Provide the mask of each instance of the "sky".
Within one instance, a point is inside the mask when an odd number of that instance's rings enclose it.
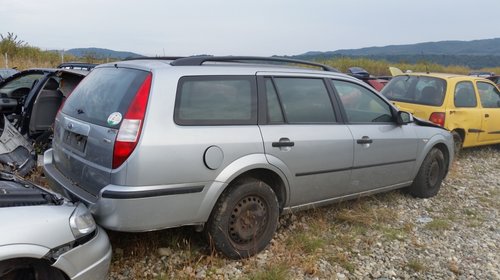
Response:
[[[153,56],[157,55],[178,56],[206,54],[219,55],[296,55],[311,51],[325,51],[448,40],[472,40],[496,38],[500,37],[500,0],[318,0],[141,0],[0,0],[0,34],[14,33],[22,40],[44,50],[94,47],[133,52]]]

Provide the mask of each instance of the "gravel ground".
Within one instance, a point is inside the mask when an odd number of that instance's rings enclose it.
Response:
[[[499,220],[500,198],[500,149],[486,147],[464,150],[456,160],[438,195],[430,199],[416,199],[400,191],[395,191],[282,217],[279,230],[268,249],[248,260],[231,261],[210,250],[199,233],[195,233],[191,228],[183,228],[136,234],[109,232],[113,250],[110,279],[268,279],[500,279],[500,235]]]

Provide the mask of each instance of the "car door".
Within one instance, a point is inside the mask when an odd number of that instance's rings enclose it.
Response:
[[[476,84],[478,91],[482,109],[481,110],[482,124],[482,128],[483,132],[479,134],[479,142],[486,144],[487,143],[496,143],[500,142],[500,93],[497,87],[492,84],[485,82],[477,82]]]
[[[262,99],[265,113],[260,124],[266,156],[269,162],[282,170],[288,176],[290,188],[290,207],[329,199],[347,193],[353,159],[353,140],[349,129],[339,121],[340,115],[332,102],[327,86],[327,81],[321,78],[297,76],[281,76],[265,73],[259,75],[259,92],[265,92]]]
[[[332,79],[332,84],[340,100],[348,127],[354,137],[354,160],[349,188],[351,193],[359,193],[385,187],[395,187],[407,184],[413,180],[412,175],[416,164],[417,144],[416,132],[411,125],[397,125],[394,115],[394,111],[389,104],[376,93],[354,82]]]
[[[477,145],[479,135],[482,131],[481,124],[482,120],[480,108],[479,109],[475,90],[472,81],[462,81],[455,84],[453,91],[453,105],[447,107],[447,118],[445,127],[450,130],[460,129],[464,130],[465,139],[463,139],[463,146],[468,147]]]

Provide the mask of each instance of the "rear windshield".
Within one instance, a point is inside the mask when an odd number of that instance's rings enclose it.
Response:
[[[112,68],[99,68],[94,70],[82,81],[68,98],[65,103],[62,112],[70,116],[84,121],[103,126],[117,128],[122,118],[128,109],[129,105],[149,72],[139,70],[124,68]],[[115,121],[108,121],[111,119]]]
[[[446,89],[446,81],[442,79],[432,77],[420,76],[403,76],[398,76],[393,78],[384,88],[380,93],[390,100],[411,103],[434,106],[441,106],[443,102]]]

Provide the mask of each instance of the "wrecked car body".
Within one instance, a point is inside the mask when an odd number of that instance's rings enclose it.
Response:
[[[52,125],[59,108],[65,99],[85,76],[90,72],[86,70],[64,69],[30,69],[15,74],[0,83],[0,114],[4,115],[0,119],[0,162],[6,170],[14,171],[23,176],[36,166],[35,157],[49,147],[52,134]]]
[[[0,233],[0,279],[80,279],[106,279],[111,259],[112,249],[106,232],[96,225],[89,210],[81,203],[74,203],[65,199],[56,193],[9,173],[0,171],[0,219],[2,223],[2,229]]]

